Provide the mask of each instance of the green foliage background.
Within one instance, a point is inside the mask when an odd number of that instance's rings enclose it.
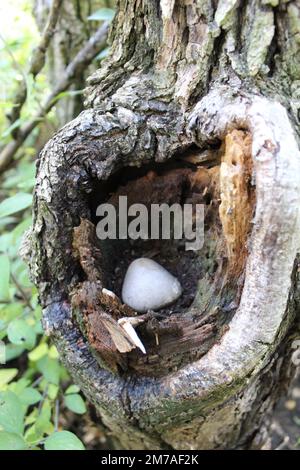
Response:
[[[72,433],[60,425],[60,410],[69,410],[80,415],[86,413],[86,405],[77,386],[72,384],[66,370],[60,363],[56,349],[43,334],[41,323],[41,310],[36,289],[29,279],[27,267],[18,254],[24,232],[31,226],[31,208],[35,171],[35,158],[41,147],[57,127],[54,108],[32,133],[15,157],[14,165],[1,176],[0,183],[0,434],[0,450],[7,449],[17,450],[22,449],[84,449],[82,442]],[[0,149],[10,141],[12,131],[31,118],[38,109],[40,100],[44,94],[49,92],[45,68],[38,76],[36,80],[26,74],[26,69],[31,52],[38,40],[39,35],[32,13],[32,2],[28,0],[13,0],[0,5]],[[11,109],[15,92],[22,77],[26,79],[28,97],[20,118],[9,128],[5,113]],[[103,20],[112,18],[112,10],[103,8],[93,14],[93,20]],[[102,60],[106,53],[105,49],[96,60]]]

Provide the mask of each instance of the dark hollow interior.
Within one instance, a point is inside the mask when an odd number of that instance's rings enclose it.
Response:
[[[127,269],[132,261],[141,257],[151,258],[177,277],[183,287],[183,293],[173,304],[161,309],[137,327],[138,334],[147,352],[145,356],[137,347],[121,357],[126,363],[126,367],[122,367],[121,373],[130,374],[133,370],[136,375],[159,376],[174,371],[186,364],[195,361],[205,354],[223,335],[238,306],[243,286],[246,249],[242,250],[232,264],[225,231],[223,209],[224,193],[221,194],[220,168],[226,153],[223,141],[220,145],[203,150],[192,146],[164,163],[154,163],[136,167],[124,167],[116,171],[105,181],[94,180],[92,191],[89,195],[90,220],[96,228],[101,218],[96,215],[96,208],[103,203],[112,203],[118,213],[118,196],[128,196],[128,207],[135,203],[145,204],[148,210],[154,204],[202,204],[204,208],[204,242],[202,248],[196,251],[186,250],[185,239],[154,240],[110,239],[102,240],[96,239],[100,263],[99,270],[103,287],[112,291],[121,299],[122,286]],[[238,154],[246,158],[248,149],[243,150],[243,145],[247,135],[242,131],[238,131],[232,138],[238,147]],[[251,183],[243,165],[240,175],[247,191]],[[233,152],[232,161],[231,170],[235,165],[235,154]],[[251,218],[251,210],[247,208],[246,216]],[[243,237],[240,247],[247,246]],[[229,221],[225,213],[225,224]],[[85,279],[83,269],[81,279]]]
[[[173,304],[159,311],[163,315],[188,311],[193,305],[195,298],[198,306],[199,302],[199,295],[197,299],[198,281],[205,278],[212,282],[215,274],[221,268],[222,260],[218,255],[222,244],[221,237],[222,232],[218,215],[219,199],[212,193],[212,188],[200,187],[200,192],[189,194],[184,182],[180,182],[181,187],[179,200],[173,201],[178,203],[191,202],[191,195],[194,202],[205,204],[205,230],[203,247],[199,251],[185,250],[185,239],[179,240],[130,240],[99,240],[99,245],[103,254],[105,278],[106,282],[105,287],[111,290],[121,298],[122,284],[127,270],[131,262],[135,259],[142,257],[150,258],[159,263],[180,280],[183,290],[181,297]],[[96,226],[100,219],[96,214],[96,209],[99,204],[109,201],[112,195],[119,191],[119,194],[123,194],[121,188],[125,188],[128,183],[136,181],[151,172],[155,172],[156,176],[171,175],[174,170],[179,172],[187,170],[194,173],[199,169],[196,165],[184,160],[176,158],[165,163],[146,165],[140,168],[129,167],[121,169],[112,175],[107,181],[95,182],[89,203],[91,212],[91,220]],[[216,162],[208,162],[204,166],[208,169],[216,165]],[[140,202],[139,194],[138,196],[133,202]],[[152,203],[160,203],[163,202],[153,199]]]

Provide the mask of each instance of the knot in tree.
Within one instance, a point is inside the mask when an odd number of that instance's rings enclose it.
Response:
[[[296,59],[299,41],[291,41],[299,8],[294,2],[247,2],[180,0],[131,0],[119,3],[111,31],[111,47],[109,56],[100,69],[89,78],[86,93],[86,110],[59,131],[45,146],[38,161],[34,208],[34,221],[28,255],[31,273],[39,290],[45,330],[53,339],[68,370],[98,411],[103,426],[113,437],[115,446],[127,449],[190,449],[267,448],[269,417],[278,398],[294,376],[296,367],[292,360],[293,341],[299,334],[299,274],[297,253],[299,249],[300,165],[298,107],[296,93],[300,72]],[[101,239],[97,235],[97,207],[109,203],[116,211],[118,228],[124,213],[120,204],[125,195],[128,205],[141,204],[149,211],[154,204],[202,205],[204,220],[204,241],[200,249],[185,250],[183,238]],[[182,289],[176,299],[155,310],[138,311],[122,301],[122,286],[129,263],[140,258],[148,258],[162,266],[178,280]]]

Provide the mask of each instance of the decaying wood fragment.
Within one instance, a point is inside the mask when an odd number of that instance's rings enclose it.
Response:
[[[247,132],[234,130],[226,135],[225,144],[225,150],[220,169],[220,193],[221,203],[219,209],[223,232],[226,241],[228,257],[230,265],[230,274],[236,276],[240,274],[245,264],[248,252],[247,243],[247,239],[249,235],[254,212],[255,192],[252,181],[251,136]]]
[[[117,365],[126,370],[126,358],[121,354],[130,351],[136,347],[135,343],[128,334],[118,323],[119,319],[135,316],[135,312],[131,310],[128,306],[124,306],[116,296],[113,297],[102,289],[100,282],[92,282],[86,281],[79,285],[71,296],[72,302],[72,307],[78,319],[82,315],[83,331],[87,336],[89,343],[93,349],[100,357],[104,366],[117,373]]]
[[[78,258],[80,265],[88,279],[95,282],[100,281],[103,285],[103,273],[101,269],[103,269],[103,257],[99,247],[94,225],[88,219],[81,219],[80,225],[78,227],[74,227],[73,243],[72,244],[74,258]]]

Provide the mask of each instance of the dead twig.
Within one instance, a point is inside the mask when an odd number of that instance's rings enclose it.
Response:
[[[47,114],[56,103],[59,94],[67,90],[73,82],[75,77],[79,75],[91,62],[98,53],[106,47],[106,42],[109,25],[106,21],[96,32],[74,58],[70,64],[66,68],[60,80],[56,86],[41,105],[39,112],[19,129],[18,134],[15,139],[10,141],[3,149],[0,154],[0,174],[4,171],[11,162],[15,154],[39,122],[44,119]]]
[[[54,423],[54,428],[55,432],[57,432],[59,427],[59,414],[60,410],[59,401],[57,398],[55,402],[55,406]]]
[[[287,447],[289,450],[293,450],[294,448],[290,442],[290,438],[286,433],[280,424],[277,420],[274,420],[272,424],[271,425],[271,430],[278,435],[282,439],[278,446],[273,449],[276,450],[281,450]]]
[[[31,304],[30,301],[30,300],[26,293],[23,289],[22,287],[13,273],[11,273],[11,277],[14,283],[22,297],[25,303],[29,308],[32,311],[34,311],[34,309]]]
[[[35,78],[44,66],[46,58],[46,52],[54,34],[56,25],[59,17],[61,6],[64,0],[54,0],[51,6],[45,27],[42,34],[40,41],[36,48],[33,50],[27,75],[31,75]],[[12,124],[18,120],[23,106],[27,97],[27,86],[26,77],[22,73],[23,79],[20,81],[18,90],[16,92],[14,102],[11,110],[7,117]],[[15,129],[13,135],[16,139],[18,135],[19,129]]]

